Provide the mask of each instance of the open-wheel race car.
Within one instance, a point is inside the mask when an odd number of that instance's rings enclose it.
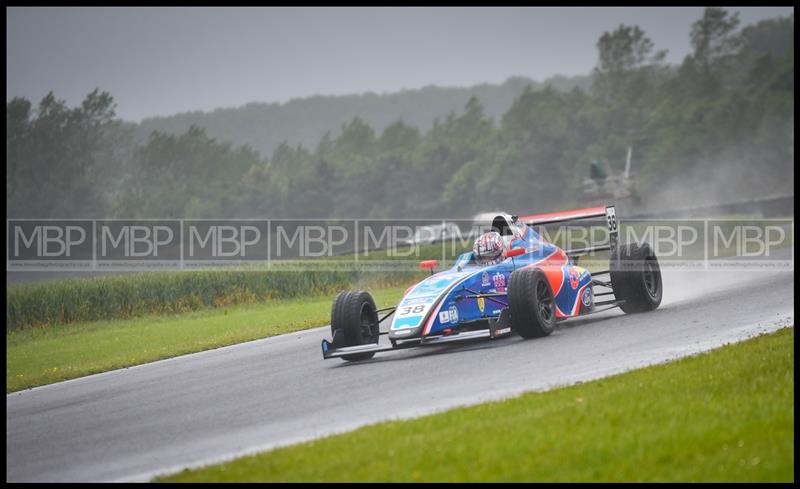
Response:
[[[662,281],[658,260],[648,244],[618,244],[619,228],[614,206],[596,207],[518,217],[500,213],[493,219],[490,232],[478,238],[473,251],[460,255],[451,269],[435,273],[409,288],[397,306],[378,310],[371,295],[364,291],[348,291],[337,294],[332,307],[331,327],[332,341],[322,339],[322,352],[325,359],[338,357],[348,361],[367,360],[377,352],[480,338],[497,338],[515,333],[524,338],[544,337],[552,333],[557,322],[618,307],[627,313],[650,311],[658,307],[662,296]],[[607,227],[609,240],[605,243],[566,251],[545,240],[532,226],[600,218]],[[607,269],[591,273],[575,263],[580,255],[609,250],[609,264]],[[498,241],[498,251],[495,259],[483,260],[482,252],[492,244],[492,238]],[[420,263],[422,268],[433,270],[438,264],[434,259]],[[386,332],[380,332],[380,324],[391,316],[391,325]],[[388,335],[389,343],[379,344],[380,335]]]

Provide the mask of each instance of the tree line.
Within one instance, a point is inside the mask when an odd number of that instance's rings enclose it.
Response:
[[[148,117],[136,125],[135,136],[136,142],[145,142],[153,131],[182,135],[193,125],[204,128],[209,136],[238,145],[247,145],[265,155],[271,155],[281,143],[298,144],[313,148],[327,132],[334,137],[339,136],[341,126],[358,117],[379,133],[399,119],[425,132],[431,128],[435,119],[445,116],[452,111],[461,111],[469,99],[474,96],[480,100],[487,115],[498,121],[527,86],[539,88],[549,85],[561,91],[568,91],[575,87],[586,89],[591,87],[591,74],[568,77],[555,75],[542,82],[519,76],[511,77],[501,84],[486,83],[467,87],[441,87],[433,85],[391,93],[377,94],[373,92],[345,95],[318,95],[290,100],[284,103],[249,103],[240,107],[219,108],[212,111],[194,111],[165,116]]]
[[[35,108],[27,99],[15,98],[7,103],[7,217],[225,218],[230,217],[316,218],[467,217],[486,210],[543,211],[574,204],[590,160],[607,159],[616,170],[622,168],[627,148],[632,144],[640,194],[647,196],[671,185],[702,189],[710,181],[731,195],[793,191],[794,98],[793,16],[768,20],[740,28],[737,15],[712,6],[691,27],[692,52],[678,65],[670,65],[640,27],[624,25],[602,35],[597,43],[598,61],[587,86],[559,90],[550,85],[525,87],[499,119],[487,112],[479,97],[472,96],[461,110],[437,119],[426,129],[399,118],[379,130],[358,116],[331,130],[311,145],[284,141],[267,157],[250,145],[237,144],[210,136],[207,129],[194,125],[181,134],[153,131],[141,141],[141,127],[115,118],[113,96],[95,89],[78,107],[69,107],[50,93]]]

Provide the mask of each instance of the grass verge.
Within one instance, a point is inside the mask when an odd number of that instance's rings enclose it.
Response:
[[[507,401],[487,403],[412,420],[380,423],[351,432],[158,479],[169,481],[794,481],[793,327],[775,333],[660,366],[651,367],[584,384],[541,393],[530,393]]]
[[[340,290],[358,287],[397,287],[425,276],[417,270],[383,274],[362,272],[347,264],[319,261],[318,264],[329,269],[319,270],[283,267],[264,269],[255,266],[226,270],[203,270],[160,272],[144,272],[138,274],[68,279],[52,282],[17,285],[9,287],[6,293],[6,330],[115,319],[128,319],[156,314],[171,314],[243,304],[267,303],[273,300],[330,295]]]
[[[239,306],[195,312],[178,315],[77,323],[45,328],[29,328],[7,332],[7,392],[14,391],[157,360],[328,324],[333,294],[310,299],[277,300],[264,304]],[[378,307],[393,305],[400,299],[405,288],[406,287],[371,290]]]

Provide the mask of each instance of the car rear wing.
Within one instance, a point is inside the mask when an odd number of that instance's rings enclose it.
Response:
[[[619,228],[614,205],[593,207],[521,216],[517,220],[528,225],[536,226],[580,220],[588,219],[605,218],[605,223],[609,232],[609,242],[605,244],[595,245],[584,248],[569,250],[565,250],[568,255],[575,256],[589,253],[599,251],[609,250],[612,254],[616,254]]]

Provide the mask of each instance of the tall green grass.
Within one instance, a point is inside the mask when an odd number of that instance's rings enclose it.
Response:
[[[402,248],[400,256],[394,256],[385,250],[359,255],[360,267],[352,255],[316,260],[280,263],[269,268],[262,264],[255,263],[232,269],[170,271],[60,280],[56,282],[17,285],[7,288],[7,331],[30,327],[39,327],[88,321],[132,318],[152,314],[170,314],[231,305],[265,302],[270,300],[331,294],[352,287],[369,288],[409,285],[425,276],[416,266],[419,260],[445,257],[439,270],[453,265],[454,254],[443,255],[443,246],[439,244],[423,246],[411,252]]]
[[[174,313],[239,304],[255,303],[279,299],[330,294],[351,287],[378,287],[402,285],[422,276],[419,272],[398,272],[383,274],[365,272],[353,269],[332,270],[285,271],[281,270],[233,270],[152,272],[129,275],[70,279],[54,282],[11,286],[7,291],[7,331],[28,327],[39,327],[83,321],[130,318],[150,314]]]

